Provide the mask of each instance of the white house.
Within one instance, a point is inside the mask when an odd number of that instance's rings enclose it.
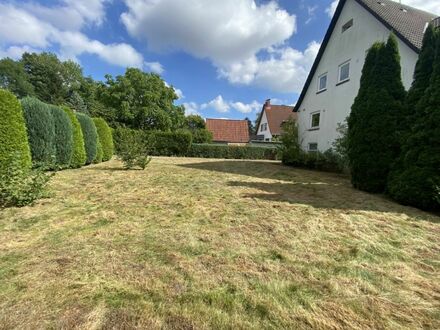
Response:
[[[257,120],[256,125],[257,130],[256,134],[257,140],[269,142],[273,141],[276,138],[281,135],[282,131],[282,124],[290,118],[297,119],[297,114],[293,112],[294,108],[293,106],[279,105],[273,105],[270,103],[271,99],[268,99],[263,106],[262,110]]]
[[[334,16],[329,27],[295,108],[298,115],[299,139],[303,148],[310,151],[324,151],[332,147],[332,143],[338,137],[337,126],[347,118],[359,89],[362,70],[367,51],[374,42],[387,40],[392,30],[397,35],[401,60],[403,84],[407,90],[411,86],[415,66],[422,43],[424,32],[429,22],[433,20],[438,16],[389,0],[340,0]]]

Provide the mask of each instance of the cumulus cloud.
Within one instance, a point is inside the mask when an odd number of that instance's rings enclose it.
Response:
[[[232,109],[240,112],[245,114],[249,113],[256,112],[261,109],[262,105],[255,100],[250,103],[246,103],[235,101],[228,101],[224,99],[222,95],[218,95],[217,97],[207,103],[203,103],[200,107],[196,108],[202,110],[209,109],[213,109],[220,113],[228,113]]]
[[[147,43],[150,49],[157,52],[181,50],[196,57],[209,59],[217,69],[220,77],[227,79],[231,83],[260,86],[279,92],[298,92],[302,86],[306,75],[314,58],[308,58],[314,55],[309,49],[303,52],[285,46],[285,42],[296,32],[296,16],[290,14],[273,1],[257,5],[254,0],[231,0],[215,1],[193,0],[125,0],[128,10],[121,15],[121,19],[130,35]],[[280,76],[275,79],[269,70],[275,69]],[[180,13],[169,20],[170,11]],[[312,16],[316,9],[310,6],[309,12]],[[261,59],[270,52],[270,59]],[[288,64],[292,60],[296,62]]]
[[[329,17],[332,18],[335,12],[339,2],[339,0],[334,0],[326,10],[325,10]]]
[[[183,103],[183,105],[185,109],[185,115],[200,115],[199,111],[199,107],[200,108],[198,104],[194,102],[189,102],[187,103]]]
[[[145,65],[143,56],[130,45],[126,43],[105,44],[99,41],[88,38],[81,30],[84,26],[92,24],[98,25],[102,23],[105,18],[104,6],[107,0],[64,0],[60,6],[48,7],[31,2],[0,4],[0,57],[9,56],[15,58],[19,58],[23,52],[30,51],[39,52],[49,48],[59,48],[58,53],[62,58],[77,60],[77,56],[86,53],[95,55],[107,63],[124,67],[129,66],[141,68]],[[151,63],[145,62],[157,71],[163,68],[156,62]]]
[[[144,67],[150,71],[154,73],[161,74],[164,72],[164,69],[162,65],[158,62],[144,62]]]
[[[413,7],[440,15],[440,2],[437,0],[403,0],[402,3]],[[397,1],[399,0],[395,0],[393,1]]]

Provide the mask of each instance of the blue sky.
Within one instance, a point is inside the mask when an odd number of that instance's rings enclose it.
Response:
[[[181,96],[178,102],[185,105],[189,113],[198,113],[205,117],[216,118],[254,118],[265,99],[271,98],[273,103],[294,104],[321,43],[337,1],[329,0],[281,0],[277,1],[255,0],[71,0],[10,1],[0,0],[0,57],[18,58],[24,51],[53,51],[63,58],[78,61],[84,69],[84,73],[101,80],[107,72],[113,75],[122,74],[128,65],[159,73],[167,83],[173,85]],[[407,0],[407,4],[423,4],[427,10],[436,5],[436,0]]]

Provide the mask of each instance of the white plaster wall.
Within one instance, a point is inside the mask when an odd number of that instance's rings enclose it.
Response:
[[[258,128],[257,135],[264,135],[264,140],[269,139],[270,142],[272,139],[272,135],[270,131],[269,125],[267,125],[267,130],[265,131],[261,131],[261,125],[266,124],[268,124],[267,116],[265,111],[263,111],[262,117],[260,122],[260,126]]]
[[[390,32],[385,26],[354,0],[347,0],[338,21],[299,110],[298,116],[299,130],[299,138],[303,147],[306,151],[309,143],[318,143],[319,151],[324,151],[330,148],[338,135],[336,131],[337,123],[342,123],[349,114],[352,105],[359,89],[361,73],[367,51],[375,41],[386,41],[389,36]],[[405,88],[409,89],[413,79],[413,74],[418,55],[399,39],[398,39],[402,69],[402,77]],[[338,75],[338,66],[350,59],[350,81],[336,87]],[[310,115],[317,111],[321,111],[320,130],[310,130],[311,121]],[[317,94],[318,77],[328,71],[327,82],[327,91]],[[342,26],[351,19],[353,19],[353,26],[342,34]]]

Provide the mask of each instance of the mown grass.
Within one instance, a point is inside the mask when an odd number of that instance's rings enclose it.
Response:
[[[259,329],[263,328],[322,329],[440,329],[440,217],[414,209],[398,205],[381,196],[366,194],[352,189],[347,179],[337,175],[288,168],[272,162],[155,158],[145,171],[123,171],[118,161],[58,173],[51,183],[52,197],[38,202],[34,207],[0,210],[0,328],[157,329]]]

